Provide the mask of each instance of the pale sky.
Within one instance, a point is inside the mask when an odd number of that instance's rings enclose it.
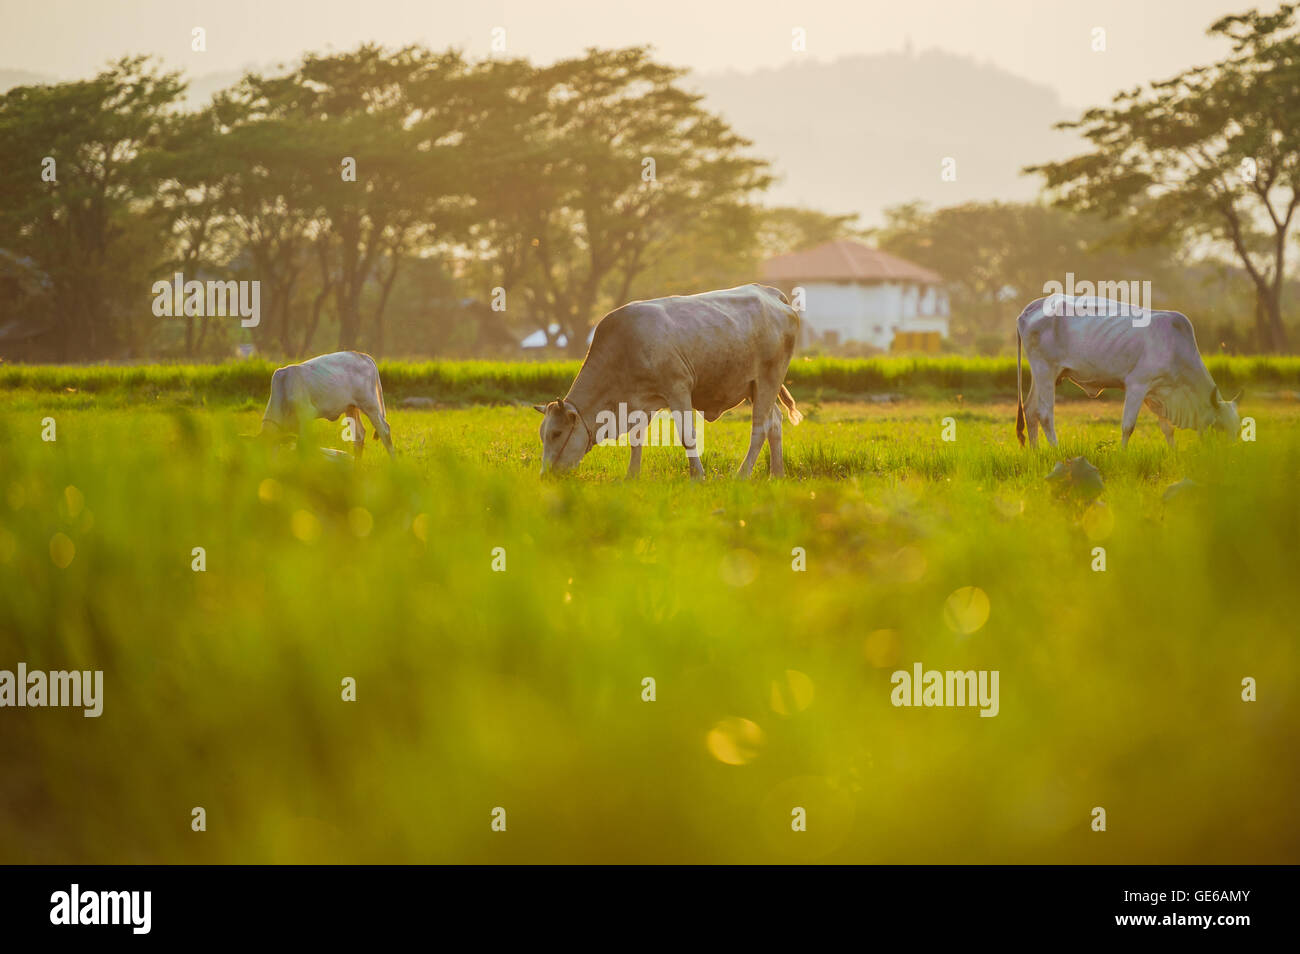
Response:
[[[1217,16],[1255,6],[1276,7],[1267,0],[892,0],[463,0],[0,0],[0,68],[33,71],[67,79],[91,74],[110,59],[129,53],[152,53],[193,76],[291,60],[304,50],[347,49],[369,39],[393,46],[420,40],[437,48],[455,45],[476,56],[487,53],[492,27],[505,26],[508,50],[543,63],[596,46],[653,45],[665,61],[705,72],[773,67],[804,57],[826,61],[846,55],[900,50],[908,39],[916,51],[935,48],[974,57],[1055,89],[1068,106],[1089,106],[1107,101],[1114,92],[1220,56],[1226,47],[1205,37],[1205,29]],[[207,52],[191,52],[191,30],[198,25],[207,30]],[[799,55],[790,49],[794,27],[806,29],[808,52]],[[1093,28],[1106,30],[1106,52],[1091,52]]]

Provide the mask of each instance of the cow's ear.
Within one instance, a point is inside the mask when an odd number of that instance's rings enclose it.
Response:
[[[1223,403],[1220,391],[1217,385],[1216,385],[1212,394],[1212,405],[1216,406],[1216,407]]]
[[[534,404],[533,408],[540,413],[545,414],[546,412],[546,405]]]

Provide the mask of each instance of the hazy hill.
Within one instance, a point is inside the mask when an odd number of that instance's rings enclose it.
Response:
[[[774,187],[769,202],[810,206],[833,212],[859,211],[873,224],[883,207],[916,198],[944,206],[974,199],[1028,199],[1038,193],[1039,181],[1018,174],[1024,164],[1071,154],[1076,138],[1050,129],[1055,122],[1076,117],[1078,111],[1063,104],[1054,90],[972,59],[937,51],[918,54],[894,53],[840,59],[830,63],[800,63],[751,73],[693,74],[689,81],[739,132],[754,140],[757,152],[774,160],[782,181]],[[942,158],[957,159],[956,182],[940,181]]]

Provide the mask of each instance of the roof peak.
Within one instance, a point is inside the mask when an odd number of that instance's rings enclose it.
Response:
[[[781,281],[815,280],[882,281],[907,281],[928,284],[940,284],[943,280],[938,273],[852,238],[838,237],[808,249],[777,256],[763,263],[761,273],[764,280]]]

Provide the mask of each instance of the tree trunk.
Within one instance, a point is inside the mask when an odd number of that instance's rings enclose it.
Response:
[[[295,355],[300,358],[305,355],[314,337],[325,302],[329,295],[330,290],[328,286],[318,292],[313,302],[310,320],[305,329],[303,337]]]
[[[360,288],[345,288],[341,285],[336,298],[338,307],[339,327],[338,351],[357,350],[360,320],[359,299]]]
[[[1289,351],[1288,337],[1282,321],[1280,300],[1281,294],[1281,287],[1276,287],[1271,290],[1264,302],[1264,312],[1270,332],[1270,345],[1269,350],[1274,353],[1285,353]]]
[[[399,260],[394,252],[392,259],[392,264],[389,272],[382,283],[379,301],[375,311],[375,333],[373,345],[373,355],[377,358],[382,354],[384,346],[384,318],[386,307],[398,269]]]

